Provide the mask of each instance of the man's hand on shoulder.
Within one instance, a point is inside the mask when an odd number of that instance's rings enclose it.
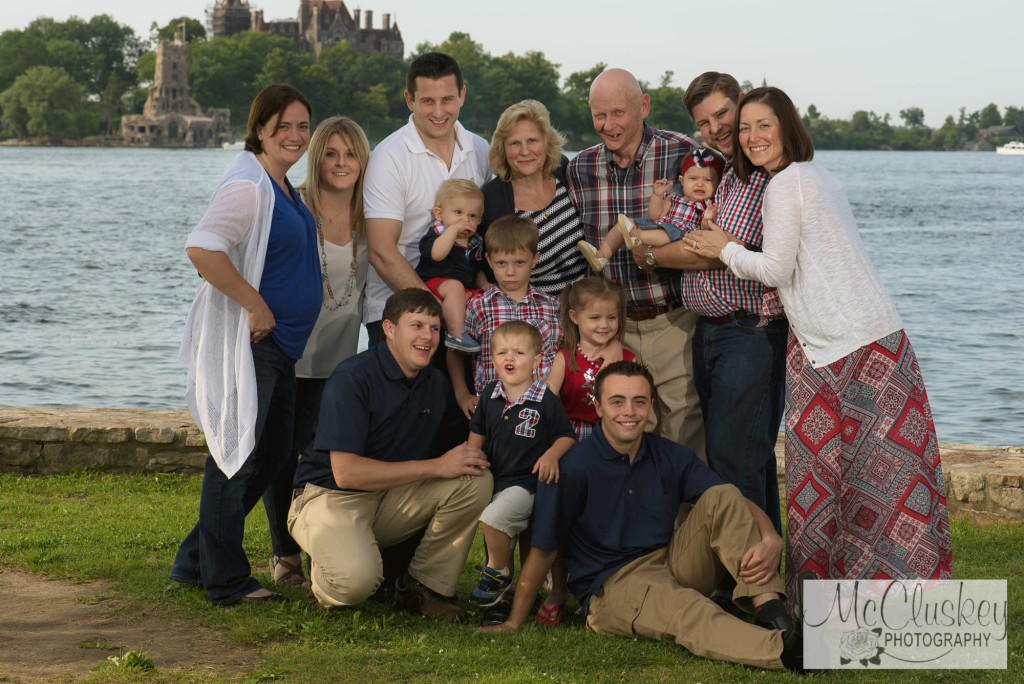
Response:
[[[471,446],[466,441],[448,451],[436,460],[436,477],[443,479],[471,479],[481,475],[490,465],[481,449]]]

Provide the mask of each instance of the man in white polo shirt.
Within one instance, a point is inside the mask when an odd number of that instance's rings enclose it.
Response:
[[[364,197],[368,251],[371,268],[368,274],[363,319],[367,326],[371,346],[382,340],[381,322],[384,303],[393,292],[410,287],[426,288],[414,269],[419,260],[418,241],[433,218],[430,214],[437,190],[444,181],[451,178],[469,179],[481,185],[489,178],[488,143],[482,138],[466,130],[457,120],[466,92],[460,68],[454,58],[442,53],[428,52],[413,60],[407,74],[406,102],[411,112],[409,122],[382,141],[374,150],[366,170]]]

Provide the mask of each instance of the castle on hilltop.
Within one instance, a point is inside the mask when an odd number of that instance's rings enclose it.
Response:
[[[188,44],[184,42],[182,32],[177,31],[173,41],[161,41],[157,47],[154,83],[149,88],[143,114],[122,116],[121,135],[126,145],[166,147],[220,147],[223,142],[232,140],[230,125],[230,109],[213,107],[204,114],[200,105],[192,98],[187,73]]]
[[[396,22],[392,23],[390,14],[384,12],[380,28],[373,28],[373,11],[357,9],[350,13],[343,0],[300,0],[297,19],[265,20],[262,9],[253,10],[247,0],[215,0],[213,7],[207,10],[208,31],[211,37],[222,37],[249,30],[268,33],[293,39],[299,51],[319,55],[322,50],[345,41],[356,51],[364,54],[383,53],[400,59],[404,59],[404,43]]]

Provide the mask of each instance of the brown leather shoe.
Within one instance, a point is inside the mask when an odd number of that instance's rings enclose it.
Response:
[[[455,623],[462,622],[465,613],[449,599],[441,596],[407,575],[404,587],[399,584],[396,601],[399,606],[420,614],[430,619],[438,620]]]

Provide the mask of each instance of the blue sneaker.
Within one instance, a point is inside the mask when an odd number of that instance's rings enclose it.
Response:
[[[445,338],[445,346],[452,349],[466,353],[475,353],[481,351],[481,344],[468,334],[464,333],[462,337],[457,337],[446,331]]]
[[[481,578],[477,586],[472,592],[470,596],[471,601],[483,607],[491,606],[498,602],[502,594],[511,584],[511,573],[506,569],[498,570],[485,566],[481,573]]]

